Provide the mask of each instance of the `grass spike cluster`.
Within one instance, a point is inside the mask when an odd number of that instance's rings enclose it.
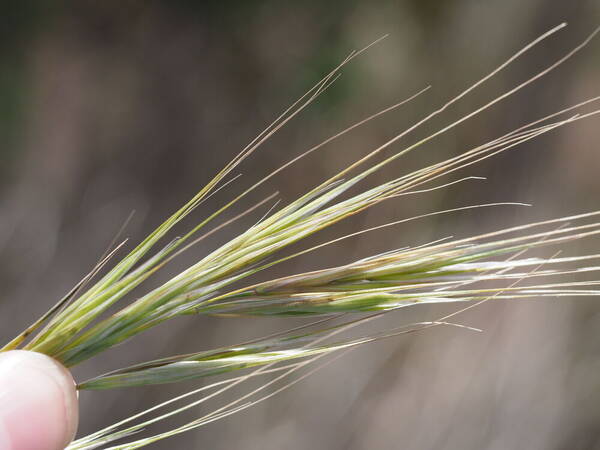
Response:
[[[392,250],[346,264],[247,285],[246,278],[273,266],[356,235],[439,214],[474,208],[517,206],[515,202],[463,206],[399,220],[362,230],[289,254],[282,254],[289,246],[380,203],[408,195],[416,195],[480,178],[471,176],[452,180],[436,181],[556,129],[597,115],[600,110],[582,110],[600,100],[597,96],[542,117],[458,155],[368,188],[362,183],[384,167],[510,97],[554,70],[586,46],[600,29],[562,57],[530,77],[426,137],[417,138],[376,163],[372,158],[397,145],[565,26],[561,23],[519,50],[498,67],[441,106],[287,205],[274,204],[251,226],[163,284],[126,303],[127,295],[184,251],[237,220],[275,201],[275,193],[230,219],[214,224],[222,215],[286,168],[352,131],[426,93],[428,87],[348,127],[277,168],[208,215],[181,237],[164,244],[175,227],[209,198],[239,177],[233,173],[252,153],[334,84],[344,66],[379,41],[353,52],[266,127],[205,186],[138,245],[99,277],[104,267],[115,258],[123,243],[110,251],[63,299],[0,350],[23,349],[46,353],[70,368],[134,337],[160,323],[185,315],[240,316],[276,316],[305,315],[326,317],[300,327],[242,344],[138,363],[79,383],[78,389],[95,390],[177,382],[254,369],[185,394],[76,441],[69,446],[70,450],[104,447],[121,440],[134,439],[108,448],[134,449],[234,414],[268,398],[296,383],[340,355],[365,344],[438,325],[468,327],[448,321],[456,312],[434,321],[361,334],[351,331],[394,310],[421,303],[468,302],[464,310],[491,299],[509,299],[600,295],[600,282],[589,278],[600,270],[598,254],[567,256],[525,256],[528,252],[600,235],[599,211],[523,225],[462,239],[446,238],[419,246]],[[141,429],[222,395],[247,380],[275,376],[242,396],[185,425],[145,438],[133,438]],[[148,415],[168,406],[173,409],[147,419]],[[106,312],[115,305],[120,309],[112,315]],[[197,400],[186,399],[212,391]],[[189,401],[182,406],[172,406],[178,401]],[[275,391],[264,394],[271,385]]]

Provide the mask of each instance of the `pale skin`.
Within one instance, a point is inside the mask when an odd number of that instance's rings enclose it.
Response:
[[[73,379],[69,371],[53,359],[43,354],[17,350],[0,353],[0,450],[55,450],[64,449],[74,437],[78,423],[78,397]]]

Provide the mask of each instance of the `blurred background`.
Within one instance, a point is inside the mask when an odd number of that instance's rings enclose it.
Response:
[[[350,64],[333,87],[240,167],[243,176],[193,215],[182,230],[273,169],[337,131],[430,85],[434,87],[420,98],[333,143],[272,180],[240,209],[276,190],[285,203],[384,142],[492,70],[523,45],[564,20],[569,26],[388,152],[398,150],[490,100],[562,56],[600,24],[600,3],[596,0],[480,0],[229,1],[184,1],[56,2],[33,0],[26,2],[2,2],[0,34],[0,340],[8,340],[67,292],[94,264],[132,210],[137,212],[124,233],[135,243],[185,201],[277,115],[347,55],[389,32],[389,37]],[[275,398],[240,414],[158,444],[153,448],[270,449],[600,449],[600,307],[597,299],[565,299],[488,303],[461,316],[461,322],[484,329],[480,334],[440,327],[359,349]],[[345,242],[291,262],[263,276],[273,277],[343,263],[393,248],[424,243],[451,235],[459,237],[535,220],[599,209],[598,118],[563,128],[460,173],[488,178],[390,202],[314,236],[317,243],[362,228],[441,209],[497,201],[529,201],[531,208],[506,207],[458,213],[411,223]],[[462,152],[560,108],[600,94],[600,42],[598,38],[580,54],[543,79],[371,178],[371,184]],[[134,362],[239,342],[301,323],[297,320],[192,317],[161,326],[76,368],[75,377],[82,379]],[[82,394],[81,436],[205,381],[176,385]],[[259,218],[259,213],[208,239],[170,267],[147,287],[176,273]],[[378,327],[436,319],[457,306],[418,306],[387,316]],[[599,241],[567,247],[566,253],[600,253]],[[184,417],[190,419],[210,410],[208,404]]]

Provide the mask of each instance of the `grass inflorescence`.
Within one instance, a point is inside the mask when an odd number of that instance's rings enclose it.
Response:
[[[515,202],[467,205],[383,224],[288,254],[282,254],[282,250],[334,224],[382,202],[475,180],[478,176],[431,183],[558,128],[599,114],[600,110],[582,110],[600,100],[600,96],[564,108],[453,157],[365,189],[361,182],[387,165],[514,94],[552,71],[584,47],[598,30],[576,48],[531,77],[427,137],[418,139],[374,164],[373,157],[398,144],[426,122],[439,115],[562,27],[562,23],[521,49],[492,72],[414,124],[287,205],[270,207],[260,220],[161,285],[122,305],[126,296],[188,248],[244,216],[258,212],[274,201],[275,193],[228,220],[219,222],[220,216],[284,169],[334,140],[423,94],[427,87],[404,100],[358,122],[284,164],[210,214],[183,236],[164,243],[174,226],[235,178],[233,171],[263,143],[335,83],[345,65],[371,46],[353,53],[287,109],[190,200],[109,269],[105,270],[126,242],[113,247],[83,279],[46,314],[3,347],[2,352],[19,348],[45,353],[71,368],[165,321],[185,315],[242,316],[324,316],[317,321],[264,338],[236,345],[138,363],[79,383],[77,388],[93,390],[178,382],[251,368],[255,369],[190,392],[71,443],[70,449],[96,448],[124,438],[134,439],[109,448],[136,448],[217,420],[264,401],[317,370],[332,358],[316,362],[329,355],[340,355],[357,346],[434,326],[463,326],[450,320],[456,313],[428,322],[360,334],[355,329],[392,311],[420,303],[462,302],[473,306],[489,300],[600,295],[599,282],[590,277],[600,268],[594,265],[600,254],[563,256],[558,250],[549,257],[532,256],[527,252],[544,247],[555,247],[600,233],[599,211],[547,220],[461,239],[448,238],[415,247],[392,250],[343,265],[251,284],[245,280],[278,264],[348,238],[430,216],[470,209],[522,205]],[[265,379],[269,381],[210,413],[180,427],[146,438],[130,437],[147,426],[213,398],[250,379]],[[192,401],[147,419],[148,415],[191,397]],[[583,274],[587,277],[583,282],[568,277]],[[116,305],[121,309],[108,315],[107,311]]]

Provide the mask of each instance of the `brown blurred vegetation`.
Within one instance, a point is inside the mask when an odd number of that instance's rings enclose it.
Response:
[[[132,209],[137,212],[126,233],[135,243],[202,185],[276,115],[351,51],[389,32],[390,37],[350,65],[333,88],[243,165],[243,177],[195,215],[194,221],[241,188],[336,131],[431,84],[431,92],[332,145],[272,181],[256,199],[277,189],[288,200],[389,138],[494,68],[522,45],[563,20],[571,25],[413,137],[423,136],[526,78],[570,49],[600,23],[600,4],[596,1],[527,0],[281,1],[186,1],[2,2],[0,21],[0,229],[0,339],[8,339],[62,296],[94,263]],[[273,400],[234,417],[159,444],[154,448],[269,449],[600,449],[600,309],[595,298],[487,304],[463,316],[464,322],[484,329],[483,335],[442,328],[361,349]],[[270,276],[323,267],[406,245],[414,245],[450,235],[459,236],[537,219],[598,209],[599,119],[575,124],[473,168],[464,174],[485,176],[489,179],[386,204],[315,237],[315,243],[363,227],[444,208],[493,201],[533,202],[534,208],[509,208],[458,214],[396,228],[341,244],[274,270]],[[600,43],[596,40],[580,55],[543,80],[379,174],[380,180],[463,151],[552,111],[600,93]],[[187,318],[160,327],[77,368],[75,376],[83,378],[131,362],[241,341],[297,323],[286,320]],[[85,434],[197,383],[113,392],[83,393],[81,432]],[[237,232],[242,223],[204,242],[161,275],[163,280]],[[454,308],[416,307],[390,316],[378,326],[432,319]]]

